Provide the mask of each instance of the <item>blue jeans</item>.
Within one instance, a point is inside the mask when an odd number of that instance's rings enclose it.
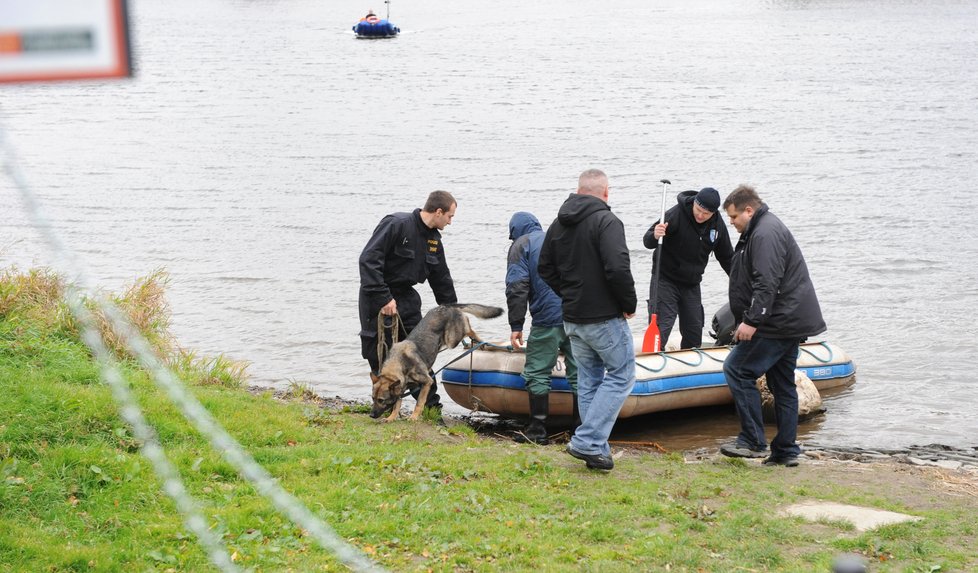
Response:
[[[750,341],[737,342],[724,362],[723,369],[726,381],[732,393],[741,424],[738,442],[756,450],[764,450],[767,446],[764,428],[760,393],[756,386],[756,379],[766,374],[767,385],[774,398],[777,433],[771,444],[771,452],[774,457],[797,456],[802,452],[796,443],[798,420],[798,399],[794,372],[796,365],[800,339],[779,339],[759,337],[755,334]]]
[[[625,319],[620,317],[598,323],[588,324],[564,323],[578,367],[578,395],[580,415],[582,422],[571,438],[570,445],[576,451],[590,455],[610,455],[611,451],[608,440],[620,410],[635,383],[635,358],[632,334]]]

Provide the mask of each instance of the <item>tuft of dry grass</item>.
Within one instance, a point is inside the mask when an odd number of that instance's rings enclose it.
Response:
[[[956,470],[935,469],[933,472],[934,478],[935,489],[941,489],[950,493],[969,496],[978,498],[978,472],[971,471],[971,472]]]
[[[32,321],[36,321],[54,330],[73,330],[74,324],[64,298],[66,283],[61,276],[46,268],[37,268],[21,273],[15,266],[4,270],[0,274],[0,317],[19,315]]]
[[[292,379],[291,379],[283,397],[288,400],[303,401],[308,401],[315,402],[320,400],[320,398],[309,384]]]
[[[246,361],[232,359],[223,354],[213,357],[201,356],[195,351],[180,348],[174,351],[166,361],[168,366],[177,372],[182,379],[191,381],[199,385],[213,385],[227,387],[241,387],[247,378],[246,370],[251,364]]]
[[[138,278],[120,295],[106,296],[146,339],[162,361],[175,370],[185,380],[194,384],[240,387],[247,378],[248,363],[231,359],[222,354],[215,357],[206,357],[179,347],[170,331],[171,312],[165,293],[170,275],[163,269],[156,269],[147,276]],[[68,285],[65,278],[48,268],[36,268],[23,272],[14,267],[0,271],[0,320],[20,319],[29,324],[39,325],[49,333],[78,339],[79,328],[64,298]],[[92,312],[103,339],[111,351],[121,359],[132,359],[123,339],[111,327],[106,315],[93,300],[84,300],[85,304]]]
[[[165,360],[177,350],[177,346],[169,330],[171,321],[171,310],[165,296],[165,291],[170,279],[167,272],[161,268],[155,270],[147,276],[137,278],[132,285],[127,288],[121,296],[112,296],[108,297],[121,311],[157,352],[159,357]],[[98,307],[93,308],[102,337],[117,356],[129,356],[123,340],[111,327],[108,319]]]

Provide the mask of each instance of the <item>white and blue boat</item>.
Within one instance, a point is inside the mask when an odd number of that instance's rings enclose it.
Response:
[[[619,414],[619,419],[670,410],[732,403],[732,397],[724,379],[722,363],[730,351],[731,346],[714,346],[705,348],[636,354],[636,383]],[[486,345],[451,362],[442,371],[442,384],[450,397],[463,407],[504,416],[528,416],[528,400],[524,381],[521,375],[525,358],[524,353],[497,346]],[[849,385],[855,382],[855,366],[849,356],[838,346],[825,342],[808,342],[800,346],[797,368],[809,378],[820,392]],[[571,414],[573,400],[561,357],[552,373],[552,391],[550,395],[550,414],[567,416]]]
[[[387,17],[382,19],[374,14],[372,10],[352,28],[358,39],[379,39],[394,38],[400,33],[400,29],[390,22],[389,17],[389,0],[387,0]]]

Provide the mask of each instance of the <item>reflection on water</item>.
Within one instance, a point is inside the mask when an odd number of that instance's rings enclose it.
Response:
[[[978,172],[978,61],[975,57],[977,4],[968,1],[704,2],[561,3],[554,0],[476,4],[435,0],[397,9],[401,38],[380,42],[356,42],[349,27],[359,15],[315,0],[204,3],[178,0],[133,5],[138,77],[128,82],[3,87],[2,112],[28,174],[68,242],[83,255],[100,284],[112,290],[161,266],[170,271],[175,334],[188,347],[250,360],[255,382],[283,386],[296,379],[332,396],[366,397],[370,391],[357,337],[357,255],[382,215],[419,206],[432,189],[448,189],[459,199],[458,214],[443,239],[461,301],[502,305],[508,217],[523,209],[548,222],[585,167],[603,168],[611,177],[611,204],[625,223],[641,299],[647,291],[652,257],[639,240],[658,212],[658,180],[669,177],[676,192],[710,185],[725,193],[741,182],[753,183],[797,238],[806,255],[829,328],[826,338],[849,352],[858,367],[859,381],[847,394],[830,399],[825,417],[801,429],[809,439],[858,446],[900,446],[915,443],[975,444],[978,426],[973,410],[978,394],[970,364],[978,329],[978,251],[967,213]],[[0,263],[27,266],[47,259],[21,211],[8,207],[0,233]],[[729,415],[697,423],[648,421],[650,439],[714,440]],[[707,316],[724,303],[726,277],[715,263],[708,268],[703,290]],[[504,319],[474,325],[490,339],[509,338]],[[621,28],[622,13],[649,26],[640,36]],[[538,34],[541,21],[560,33]],[[645,329],[639,317],[631,322],[636,335]],[[14,197],[3,180],[0,197]]]

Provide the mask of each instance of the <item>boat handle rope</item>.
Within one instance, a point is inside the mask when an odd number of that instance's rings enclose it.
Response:
[[[450,365],[463,358],[471,354],[475,351],[484,346],[495,346],[490,343],[484,341],[472,345],[471,347],[461,354],[444,365],[433,373],[436,375]],[[470,367],[469,369],[471,378],[471,359],[470,362]]]
[[[640,363],[636,361],[636,366],[653,373],[661,372],[666,366],[669,360],[673,360],[687,366],[694,367],[702,365],[704,361],[704,357],[708,358],[716,362],[722,363],[724,361],[709,354],[698,348],[690,349],[697,354],[700,359],[696,362],[688,362],[677,357],[670,355],[663,351],[656,353],[663,358],[663,364],[658,368],[652,368]]]
[[[470,363],[468,370],[468,386],[470,399],[473,412],[482,411],[484,404],[479,397],[475,396],[474,394],[472,385],[473,381],[474,355],[470,351],[469,356]],[[485,410],[491,412],[487,407]]]
[[[668,360],[664,352],[660,352],[657,353],[663,360],[661,367],[655,369],[644,365],[636,361],[636,366],[653,373],[657,373],[662,371],[666,367]]]
[[[693,348],[689,350],[696,352],[699,356],[699,361],[694,363],[683,360],[675,356],[671,356],[663,351],[656,353],[663,357],[663,364],[658,368],[651,368],[636,361],[636,366],[653,373],[660,373],[666,366],[669,359],[679,362],[687,366],[694,367],[700,366],[703,362],[704,356],[716,362],[722,363],[724,361],[705,352],[698,348]],[[821,358],[808,349],[800,346],[799,353],[803,352],[807,354],[817,361],[824,364],[832,361],[834,357],[834,353],[830,346],[823,341],[816,344],[826,349],[828,353],[828,357],[824,359]]]
[[[827,350],[829,354],[827,358],[823,360],[807,349],[802,347],[798,347],[800,352],[804,352],[816,360],[822,363],[828,363],[832,361],[834,357],[834,353],[827,343],[823,341],[818,343],[819,345],[823,347]]]

